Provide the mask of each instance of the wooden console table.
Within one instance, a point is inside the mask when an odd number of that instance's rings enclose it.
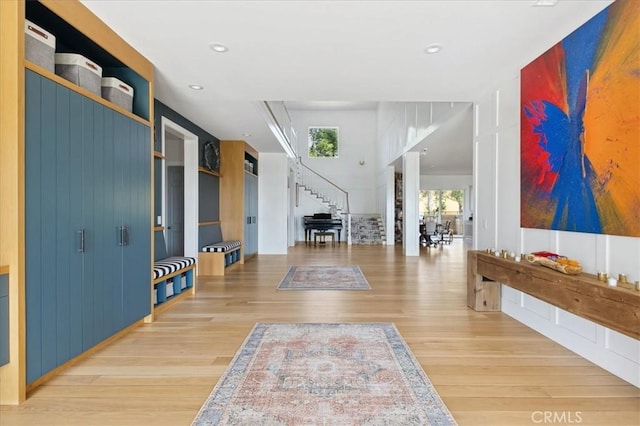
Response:
[[[632,284],[618,283],[618,287],[610,287],[605,283],[598,281],[595,275],[583,273],[576,275],[566,275],[543,266],[531,264],[525,261],[517,262],[492,255],[482,251],[469,251],[467,257],[467,305],[477,311],[501,311],[501,283],[574,314],[636,339],[640,340],[640,292],[635,290]]]

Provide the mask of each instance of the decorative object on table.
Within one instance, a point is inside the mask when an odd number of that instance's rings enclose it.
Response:
[[[525,259],[530,263],[544,266],[566,274],[573,275],[578,274],[582,272],[582,268],[580,264],[577,260],[570,259],[565,256],[562,256],[558,254],[544,251],[529,253],[525,255]]]
[[[203,151],[203,163],[206,168],[211,171],[219,172],[220,168],[220,155],[219,148],[213,141],[209,141],[204,144]]]
[[[633,0],[619,0],[610,5],[521,70],[521,227],[640,237],[640,139],[640,103],[638,99],[638,71],[640,67],[638,33],[640,26],[640,2]]]
[[[292,266],[277,287],[278,290],[370,290],[371,288],[359,266]]]
[[[192,426],[235,424],[276,425],[322,425],[385,424],[408,425],[457,425],[454,419],[394,325],[390,323],[269,324],[257,323],[193,421]]]

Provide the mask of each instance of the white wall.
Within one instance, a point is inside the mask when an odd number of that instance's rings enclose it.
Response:
[[[520,228],[520,78],[516,76],[479,100],[476,105],[477,113],[477,128],[474,147],[476,207],[474,219],[475,247],[480,249],[489,248],[504,249],[518,253],[545,250],[562,254],[580,261],[586,273],[605,271],[612,275],[626,273],[631,281],[640,280],[640,238],[636,238]],[[502,308],[504,312],[582,356],[635,385],[640,387],[640,342],[636,340],[584,319],[503,285],[502,290]]]
[[[259,190],[258,213],[258,254],[287,254],[288,238],[287,220],[289,211],[287,181],[289,168],[286,153],[259,153],[259,175],[258,180]]]
[[[298,138],[297,152],[302,158],[303,163],[349,193],[350,210],[352,214],[378,213],[377,203],[375,155],[377,114],[375,110],[347,110],[333,111],[289,110]],[[308,127],[339,127],[338,158],[308,158]],[[298,205],[295,209],[295,220],[296,226],[295,237],[297,241],[304,241],[303,216],[321,212],[329,212],[328,208],[304,191],[300,191]],[[342,238],[347,234],[343,229]]]
[[[313,111],[307,110],[290,110],[290,114],[298,137],[297,151],[304,164],[324,176],[349,193],[349,199],[351,213],[371,213],[376,212],[375,168],[376,124],[376,111],[372,110]],[[339,137],[338,158],[308,158],[308,128],[315,126],[339,127]],[[360,161],[364,161],[364,165],[359,165]],[[296,216],[300,216],[300,212],[296,212]]]

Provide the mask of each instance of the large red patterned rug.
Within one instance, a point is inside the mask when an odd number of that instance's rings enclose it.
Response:
[[[193,421],[194,426],[218,425],[456,425],[455,421],[395,327],[392,323],[314,324],[270,324],[258,323],[240,349]]]
[[[278,290],[369,290],[371,289],[359,266],[291,266],[288,272],[277,287]]]

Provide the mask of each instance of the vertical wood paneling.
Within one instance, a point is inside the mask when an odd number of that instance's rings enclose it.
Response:
[[[151,287],[151,277],[149,265],[149,260],[152,256],[150,243],[151,237],[151,230],[149,226],[149,219],[151,215],[151,189],[149,185],[151,177],[151,165],[149,160],[152,154],[149,139],[149,129],[140,123],[133,123],[138,137],[134,138],[138,153],[135,167],[138,192],[136,197],[138,205],[137,216],[136,245],[132,247],[136,254],[136,275],[134,279],[136,293],[134,297],[136,301],[136,308],[131,314],[131,323],[151,313],[151,306],[149,302]]]
[[[41,329],[42,333],[42,367],[43,373],[52,369],[57,365],[56,351],[57,321],[57,310],[56,299],[58,288],[55,280],[57,261],[55,251],[57,235],[55,225],[57,216],[56,205],[57,186],[56,181],[56,168],[55,125],[57,120],[56,111],[56,85],[49,80],[43,79],[41,87],[42,92],[41,105],[41,143],[40,147],[41,163],[41,230],[40,240],[41,250],[41,265],[39,282],[41,287],[42,307]]]
[[[104,116],[104,141],[102,149],[103,155],[102,160],[104,167],[102,200],[105,205],[110,207],[104,209],[103,225],[106,232],[106,236],[101,253],[102,262],[108,266],[109,270],[114,271],[122,262],[121,251],[115,244],[115,235],[117,227],[116,219],[113,208],[115,204],[115,171],[114,154],[115,150],[114,141],[115,128],[116,124],[115,117],[118,114],[106,107],[103,112]],[[122,325],[122,294],[120,290],[118,281],[111,273],[106,276],[113,277],[104,282],[105,291],[103,302],[105,313],[104,333],[108,336],[119,330]]]
[[[130,180],[129,171],[131,160],[131,146],[129,124],[120,114],[114,114],[114,135],[115,173],[116,187],[114,192],[116,210],[114,219],[115,223],[114,233],[121,226],[128,226],[131,233],[130,212],[131,205],[130,188],[135,184]],[[116,244],[113,249],[115,252],[115,260],[114,265],[119,274],[118,282],[114,282],[113,290],[117,295],[117,302],[119,307],[118,321],[121,327],[127,323],[126,312],[128,304],[126,286],[129,285],[125,272],[128,265],[128,248]],[[117,235],[117,242],[121,238]]]
[[[88,349],[97,342],[94,330],[94,290],[93,281],[96,250],[96,235],[92,213],[94,202],[94,190],[93,161],[94,109],[94,103],[83,96],[82,101],[82,133],[83,137],[82,152],[82,181],[83,185],[82,198],[83,227],[85,231],[85,252],[83,256],[83,282],[82,289],[83,299],[82,303],[83,317],[82,321],[83,329],[83,349]]]
[[[40,173],[42,169],[40,152],[41,124],[40,115],[42,94],[41,89],[41,79],[32,72],[26,71],[26,96],[25,132],[25,156],[30,159],[25,163],[25,185],[27,189],[25,197],[26,227],[25,233],[26,247],[25,267],[26,285],[25,291],[26,305],[26,377],[27,383],[40,376],[42,369],[41,355],[42,347],[41,337],[42,331],[40,326],[41,322],[42,302],[40,276],[40,261],[41,255],[40,239],[41,229],[40,214],[42,210],[40,197],[41,189],[41,182]]]
[[[28,382],[31,383],[68,360],[117,332],[128,325],[147,315],[150,310],[149,296],[150,280],[148,259],[150,255],[150,161],[149,128],[28,70],[27,145],[27,209],[28,309]],[[123,290],[123,247],[119,246],[117,226],[128,225],[132,244],[124,257],[129,260],[126,269],[132,271],[126,283],[129,287]],[[78,253],[80,239],[76,232],[85,229],[85,253]]]
[[[94,261],[93,266],[93,275],[88,283],[93,289],[93,334],[96,343],[107,337],[104,324],[106,319],[104,302],[107,292],[105,288],[111,280],[112,272],[102,258],[103,253],[109,249],[109,236],[113,234],[105,227],[105,210],[109,208],[103,200],[105,167],[103,151],[105,142],[104,131],[104,115],[105,107],[95,103],[92,107],[94,120],[92,138],[88,141],[92,146],[92,157],[90,161],[93,171],[93,203],[90,214],[93,218],[94,249],[92,253]]]
[[[151,256],[149,244],[150,238],[149,218],[151,213],[150,204],[151,195],[148,183],[150,179],[150,165],[149,160],[151,156],[148,134],[148,129],[140,124],[131,122],[128,128],[128,144],[122,148],[129,152],[130,164],[125,170],[125,182],[129,183],[127,188],[129,203],[127,207],[124,223],[129,227],[130,240],[129,245],[124,247],[124,273],[123,304],[124,324],[128,325],[150,313],[149,295],[151,288],[151,280],[150,273],[146,260]]]
[[[56,89],[56,104],[55,109],[57,117],[57,124],[55,128],[55,138],[54,147],[56,151],[55,161],[56,167],[56,220],[53,224],[56,234],[55,258],[56,262],[55,280],[57,288],[56,295],[56,317],[57,321],[56,328],[56,364],[70,358],[70,311],[71,307],[69,302],[71,254],[73,250],[73,233],[70,223],[70,171],[73,167],[70,163],[70,91],[58,85]]]
[[[70,227],[69,231],[72,235],[73,242],[71,256],[69,289],[70,343],[70,356],[76,356],[83,351],[82,331],[83,317],[82,305],[83,301],[83,253],[78,252],[80,245],[78,231],[83,228],[82,209],[83,184],[82,175],[82,148],[83,144],[82,121],[78,118],[82,117],[82,96],[76,93],[71,93],[70,102],[70,154],[71,174],[69,186],[70,198]]]

